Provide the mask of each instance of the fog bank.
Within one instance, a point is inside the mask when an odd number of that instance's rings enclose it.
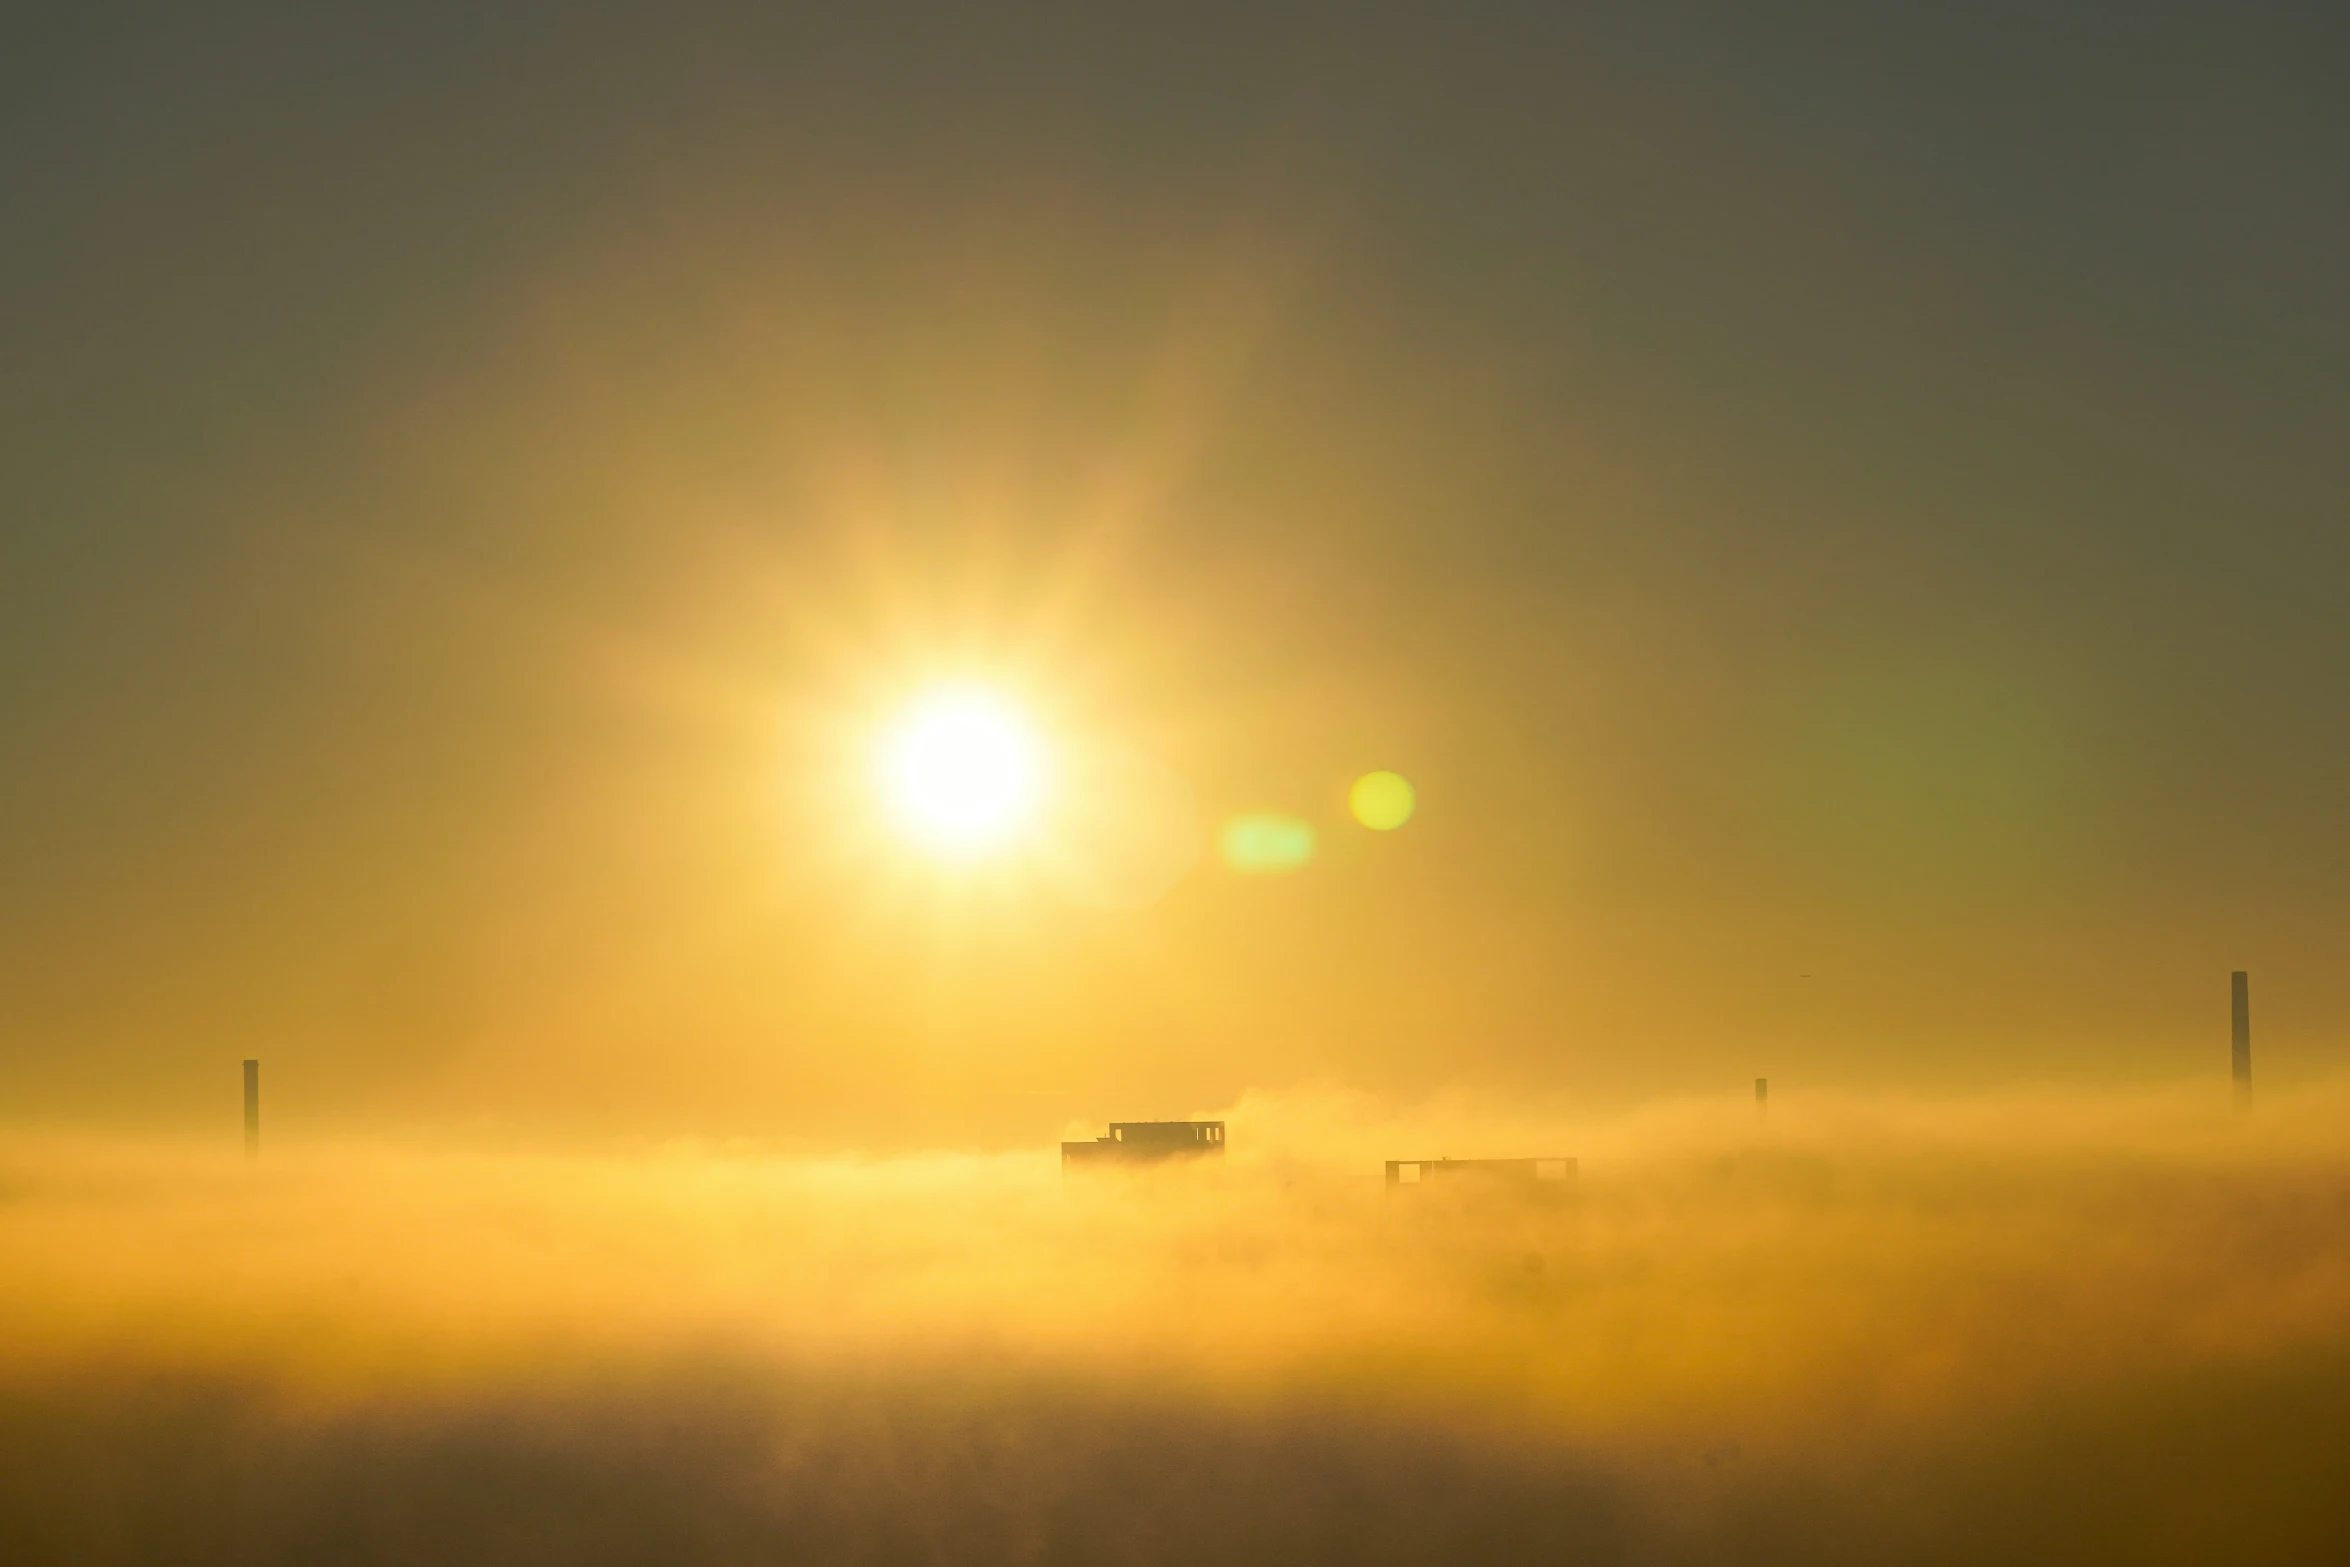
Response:
[[[0,1550],[7,1561],[1432,1561],[2333,1560],[2350,1540],[2350,1092],[2329,1086],[2232,1114],[2195,1094],[1918,1101],[1788,1099],[1770,1112],[1683,1105],[1597,1124],[1449,1098],[1403,1108],[1318,1090],[1252,1095],[1230,1110],[1234,1155],[1220,1168],[1063,1182],[1050,1155],[788,1158],[744,1147],[518,1152],[375,1143],[274,1147],[253,1167],[220,1150],[20,1135],[0,1143]],[[1572,1154],[1585,1162],[1567,1195],[1384,1189],[1385,1157]]]

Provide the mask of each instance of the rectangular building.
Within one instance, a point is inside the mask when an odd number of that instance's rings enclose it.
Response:
[[[1111,1122],[1109,1135],[1092,1141],[1065,1142],[1061,1144],[1063,1169],[1128,1166],[1204,1156],[1222,1156],[1225,1148],[1225,1125],[1220,1121]]]

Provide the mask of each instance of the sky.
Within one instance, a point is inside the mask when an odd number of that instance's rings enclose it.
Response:
[[[2263,1083],[2337,1073],[2350,990],[2330,941],[2350,910],[2345,552],[2350,36],[2318,5],[1749,6],[736,8],[695,4],[36,10],[0,64],[0,1118],[232,1130],[239,1058],[263,1058],[273,1126],[776,1138],[820,1148],[1030,1147],[1075,1124],[1210,1111],[1291,1084],[1608,1105],[1725,1094],[2221,1081],[2229,969],[2249,968]],[[1067,754],[1112,758],[1196,803],[1202,843],[1235,814],[1276,811],[1317,829],[1313,862],[1284,876],[1237,875],[1210,850],[1152,898],[1097,899],[1022,865],[939,866],[873,829],[870,736],[932,684],[976,679],[1013,695]],[[1375,768],[1413,780],[1416,817],[1378,835],[1348,820],[1347,786]]]

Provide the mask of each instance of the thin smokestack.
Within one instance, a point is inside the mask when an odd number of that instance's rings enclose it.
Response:
[[[248,1158],[257,1157],[260,1135],[259,1060],[247,1059],[243,1064],[245,1150]]]
[[[1756,1109],[1760,1113],[1767,1110],[1768,1092],[1768,1079],[1759,1077],[1755,1081],[1755,1089],[1754,1093]]]
[[[2231,976],[2232,1074],[2236,1097],[2240,1104],[2249,1104],[2252,1085],[2248,971],[2234,971]]]

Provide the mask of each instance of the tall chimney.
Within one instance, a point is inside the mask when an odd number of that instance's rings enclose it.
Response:
[[[249,1159],[258,1155],[260,1133],[259,1064],[258,1059],[248,1059],[243,1062],[245,1152]]]
[[[1758,1113],[1767,1110],[1768,1092],[1768,1079],[1759,1077],[1755,1081],[1755,1102]]]
[[[2251,1046],[2248,971],[2234,971],[2231,976],[2232,1074],[2238,1104],[2249,1104],[2251,1092]]]

